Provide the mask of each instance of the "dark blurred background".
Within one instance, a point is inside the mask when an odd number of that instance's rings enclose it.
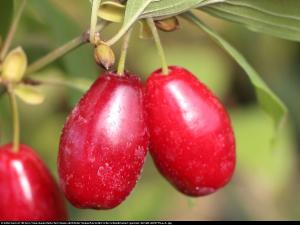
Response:
[[[179,193],[159,175],[149,155],[141,178],[135,189],[125,202],[115,209],[107,211],[85,210],[76,209],[69,205],[70,219],[75,220],[300,220],[300,166],[299,162],[300,124],[300,44],[252,32],[242,27],[198,12],[201,17],[243,53],[263,77],[263,78],[288,106],[289,116],[279,133],[274,133],[272,120],[258,107],[252,87],[247,77],[241,69],[229,56],[198,29],[181,20],[181,30],[171,33],[161,33],[161,35],[169,64],[179,65],[187,68],[212,89],[228,108],[233,122],[237,144],[238,165],[232,182],[226,187],[215,194],[201,198],[189,198]],[[88,1],[56,0],[29,0],[15,39],[14,46],[22,45],[27,53],[30,62],[78,35],[89,26],[90,14],[90,5]],[[21,103],[22,141],[36,149],[57,178],[56,161],[60,132],[67,115],[83,93],[66,87],[48,85],[39,88],[46,96],[46,101],[38,106],[29,106]],[[89,45],[85,45],[34,75],[46,79],[69,78],[86,79],[82,85],[87,86],[101,73],[101,69],[94,64],[93,57],[93,50]],[[127,64],[127,69],[139,75],[144,79],[154,70],[161,66],[152,40],[138,40],[139,27],[136,25],[135,34],[131,40]],[[11,138],[11,120],[7,97],[1,97],[0,104],[1,144],[9,142]],[[110,38],[117,30],[118,26],[111,26],[103,33],[103,37]],[[117,57],[119,53],[119,44],[114,47]],[[275,134],[277,138],[275,142],[271,141]]]

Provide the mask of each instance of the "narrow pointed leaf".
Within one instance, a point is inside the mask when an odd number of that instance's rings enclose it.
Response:
[[[268,34],[289,40],[300,41],[300,1],[294,0],[226,0],[214,2],[208,0],[204,6],[200,8],[202,10],[216,16],[245,26],[254,31]]]
[[[119,31],[115,36],[115,40],[117,40],[125,34],[134,23],[135,22],[137,21],[144,11],[147,6],[153,1],[158,1],[156,0],[128,0],[126,5],[126,9],[123,23],[122,27]]]
[[[200,28],[206,33],[218,44],[225,49],[228,54],[242,67],[248,76],[251,82],[255,89],[258,101],[262,108],[273,118],[276,128],[277,128],[281,125],[285,118],[287,113],[287,109],[283,102],[273,93],[261,78],[255,70],[239,52],[218,34],[210,28],[205,24],[198,18],[191,13],[187,13],[183,15],[187,19],[191,21]]]
[[[146,8],[141,17],[143,18],[156,17],[161,17],[163,18],[173,16],[181,13],[194,8],[196,8],[205,0],[161,0],[159,1],[154,1]]]

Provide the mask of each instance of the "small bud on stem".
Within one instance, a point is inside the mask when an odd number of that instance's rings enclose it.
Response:
[[[171,17],[166,19],[160,20],[158,20],[154,21],[157,28],[163,31],[167,32],[171,32],[179,29],[180,27],[180,25],[178,19],[175,17]]]
[[[94,57],[97,64],[102,66],[107,70],[111,68],[114,65],[115,61],[115,55],[113,51],[108,45],[103,42],[101,44],[95,47],[94,52]]]
[[[2,65],[2,78],[4,81],[11,82],[17,82],[21,81],[24,75],[27,68],[27,57],[25,53],[21,47],[17,47],[17,48],[11,51],[6,57]]]

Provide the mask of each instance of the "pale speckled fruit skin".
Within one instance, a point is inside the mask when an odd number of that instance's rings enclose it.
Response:
[[[12,145],[11,144],[0,147],[0,221],[62,221],[67,220],[67,213],[64,198],[56,183],[48,170],[43,163],[32,149],[24,145],[21,145],[19,151],[16,153],[12,151]]]
[[[65,194],[69,201],[75,206],[81,208],[110,209],[119,205],[130,193],[136,184],[141,172],[147,152],[149,141],[149,136],[145,120],[144,105],[143,101],[144,93],[142,85],[140,80],[137,76],[128,74],[121,76],[111,73],[106,73],[99,77],[73,110],[68,118],[63,130],[60,143],[58,162],[58,168],[61,184]]]
[[[228,183],[232,176],[235,168],[236,159],[235,152],[235,143],[234,136],[229,116],[223,106],[207,87],[188,71],[180,67],[170,66],[168,75],[162,75],[160,70],[154,72],[147,80],[145,100],[146,106],[148,126],[150,135],[150,152],[158,169],[164,177],[180,191],[185,194],[191,196],[203,196],[214,192]]]

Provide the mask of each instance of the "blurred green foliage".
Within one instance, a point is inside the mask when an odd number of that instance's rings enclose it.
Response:
[[[238,220],[243,219],[282,220],[289,219],[300,220],[300,177],[299,154],[300,132],[300,103],[299,99],[300,79],[300,44],[282,40],[265,35],[253,33],[235,25],[201,14],[203,18],[243,52],[249,60],[262,75],[265,80],[284,101],[290,110],[290,117],[278,134],[278,140],[272,145],[272,123],[269,117],[258,108],[249,82],[239,67],[200,31],[182,20],[180,31],[161,34],[169,64],[184,66],[194,73],[216,93],[228,108],[233,122],[237,144],[238,164],[234,178],[228,186],[214,195],[202,198],[190,199],[177,192],[158,173],[149,156],[141,178],[133,192],[123,204],[115,209],[108,211],[82,210],[76,209],[69,205],[71,220],[213,220],[217,219]],[[31,62],[57,46],[81,33],[89,24],[90,5],[89,1],[30,0],[17,33],[14,45],[22,45],[27,52]],[[56,161],[60,132],[66,117],[83,92],[60,86],[47,86],[39,87],[46,96],[46,101],[40,106],[30,106],[20,103],[22,127],[22,141],[36,149],[57,178]],[[51,79],[57,76],[95,79],[101,72],[93,61],[93,52],[91,46],[83,46],[35,75]],[[160,65],[154,44],[151,40],[138,40],[138,28],[130,44],[127,69],[145,78]],[[0,102],[0,128],[1,144],[9,142],[11,131],[11,119],[7,97],[1,97]],[[117,27],[111,27],[102,35],[109,38],[116,31]],[[113,48],[118,56],[119,44]]]
[[[0,29],[0,35],[2,38],[3,40],[6,36],[6,34],[9,28],[10,22],[11,24],[11,19],[13,11],[13,1],[1,1],[0,4],[0,8],[6,10],[1,10],[0,17],[1,24]],[[0,42],[1,45],[1,41],[3,41],[2,39]]]

